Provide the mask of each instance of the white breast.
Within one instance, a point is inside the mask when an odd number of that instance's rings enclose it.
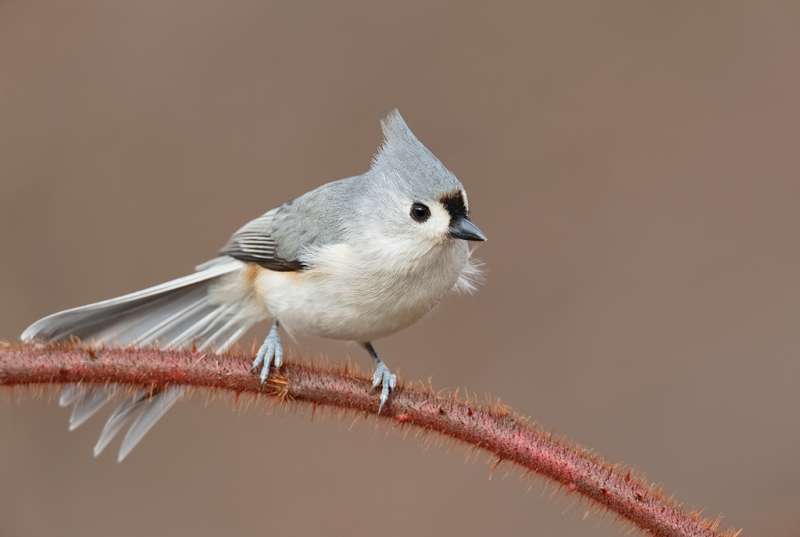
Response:
[[[432,309],[456,284],[469,258],[468,248],[463,241],[447,241],[421,249],[395,241],[390,244],[373,243],[356,247],[340,244],[320,248],[314,254],[313,269],[299,273],[260,270],[254,282],[256,290],[272,316],[278,319],[289,329],[329,338],[367,342],[392,334],[414,323]]]

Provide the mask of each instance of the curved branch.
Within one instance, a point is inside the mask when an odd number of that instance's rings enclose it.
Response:
[[[473,402],[435,396],[429,389],[420,389],[405,385],[393,391],[379,418],[390,422],[437,432],[495,454],[498,462],[509,461],[523,469],[545,477],[572,494],[579,494],[651,534],[666,537],[691,536],[721,536],[717,531],[718,521],[703,520],[696,511],[686,512],[655,488],[588,453],[585,449],[569,444],[532,425],[499,404],[487,409]],[[134,388],[182,385],[231,391],[237,395],[241,393],[353,410],[373,414],[377,411],[379,399],[369,380],[346,370],[304,363],[287,363],[262,387],[257,377],[249,372],[250,359],[240,351],[218,354],[138,348],[91,349],[77,344],[62,344],[43,347],[6,344],[0,346],[0,386],[58,385],[71,383],[116,384]]]

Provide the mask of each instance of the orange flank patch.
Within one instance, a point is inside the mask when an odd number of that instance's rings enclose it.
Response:
[[[246,263],[244,270],[244,276],[247,282],[250,287],[255,287],[257,279],[262,270],[267,270],[255,263]]]

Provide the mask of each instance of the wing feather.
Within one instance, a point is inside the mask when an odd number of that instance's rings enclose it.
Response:
[[[278,254],[279,246],[275,237],[276,227],[276,214],[292,204],[290,203],[273,210],[250,222],[235,233],[220,253],[245,262],[255,263],[270,270],[282,272],[298,271],[308,267],[298,259],[286,259]]]

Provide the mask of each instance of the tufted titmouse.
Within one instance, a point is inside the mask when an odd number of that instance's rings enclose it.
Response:
[[[162,349],[177,349],[197,342],[198,350],[225,351],[258,321],[273,319],[272,327],[252,366],[265,383],[272,367],[281,368],[283,354],[278,327],[328,338],[360,342],[376,363],[372,387],[381,387],[379,413],[397,380],[377,355],[371,342],[410,326],[432,309],[451,289],[472,290],[479,271],[465,241],[484,241],[486,236],[469,220],[467,195],[458,179],[414,136],[396,110],[381,122],[385,140],[367,173],[323,185],[251,221],[235,233],[216,259],[200,265],[192,275],[124,296],[50,315],[34,323],[21,335],[24,341],[58,341],[76,337],[94,344],[159,344]],[[122,443],[118,460],[122,460],[183,392],[180,386],[154,393],[145,389],[116,409],[108,421],[94,450],[97,456],[137,411],[141,410]],[[75,405],[70,422],[72,429],[84,422],[106,403],[115,389],[70,385],[61,392],[61,406]]]

